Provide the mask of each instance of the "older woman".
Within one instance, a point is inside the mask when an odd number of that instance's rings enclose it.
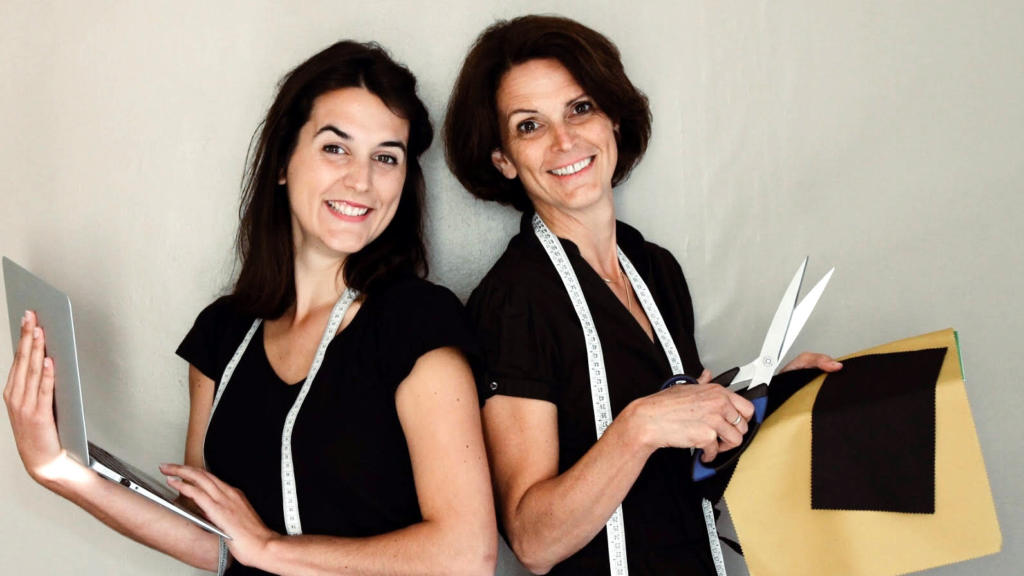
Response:
[[[494,24],[478,38],[465,60],[449,103],[444,135],[449,166],[466,188],[477,197],[509,204],[524,212],[520,231],[471,296],[469,304],[484,350],[484,429],[502,524],[511,546],[525,566],[537,574],[712,574],[723,571],[712,512],[700,486],[689,481],[689,448],[703,449],[705,462],[740,444],[753,410],[749,401],[711,382],[695,347],[693,309],[683,272],[673,256],[615,218],[612,189],[626,178],[646,150],[651,126],[647,100],[625,74],[616,47],[604,36],[574,21],[559,17],[528,16]],[[816,365],[834,371],[839,365],[823,355],[803,355],[788,368]],[[659,389],[670,374],[700,374],[698,384]]]
[[[474,349],[458,300],[450,291],[426,282],[420,211],[424,184],[417,157],[429,147],[433,133],[412,74],[375,45],[342,41],[313,56],[286,76],[263,124],[244,192],[239,244],[242,268],[233,292],[204,309],[177,352],[190,363],[191,406],[184,464],[162,466],[171,483],[230,537],[231,574],[493,574],[497,539],[473,376],[462,350]],[[215,536],[68,460],[62,468],[48,465],[62,458],[50,403],[54,387],[53,362],[44,358],[44,333],[28,313],[4,395],[20,455],[29,474],[42,485],[71,500],[119,532],[195,566],[214,571],[226,552]]]

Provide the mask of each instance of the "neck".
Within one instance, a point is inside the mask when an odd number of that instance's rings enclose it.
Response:
[[[295,300],[292,319],[292,323],[299,323],[309,316],[334,305],[345,288],[342,270],[344,258],[339,259],[336,255],[319,254],[308,251],[301,252],[297,250],[294,266]]]
[[[614,206],[610,200],[585,212],[571,213],[544,206],[536,206],[535,209],[547,226],[555,235],[572,241],[579,249],[582,257],[602,278],[617,281],[621,275],[618,262]]]

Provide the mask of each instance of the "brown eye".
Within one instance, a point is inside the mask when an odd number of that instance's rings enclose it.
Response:
[[[592,111],[594,107],[590,101],[581,101],[574,104],[572,110],[573,110],[573,114],[578,115],[586,114]]]
[[[387,165],[398,165],[399,163],[398,159],[396,156],[388,154],[379,154],[375,156],[376,160],[381,163]]]
[[[527,120],[518,124],[516,128],[519,133],[524,134],[529,134],[534,132],[538,129],[538,124],[532,120]]]

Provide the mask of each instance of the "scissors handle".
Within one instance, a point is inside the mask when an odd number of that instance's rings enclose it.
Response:
[[[740,367],[735,367],[714,377],[711,382],[719,384],[728,388],[740,371]]]
[[[703,454],[703,450],[697,450],[694,455],[691,478],[695,481],[700,481],[711,477],[721,470],[733,464],[750,444],[764,419],[766,412],[768,396],[768,384],[761,384],[755,387],[743,390],[737,393],[753,403],[755,410],[753,417],[748,423],[748,430],[739,446],[735,448],[718,454],[715,459],[707,463],[702,462],[700,458]]]
[[[660,390],[664,390],[678,384],[697,384],[698,380],[692,376],[685,374],[678,374],[672,376],[661,385]]]

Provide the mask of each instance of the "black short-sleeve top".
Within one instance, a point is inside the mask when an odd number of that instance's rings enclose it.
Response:
[[[520,230],[468,300],[468,308],[478,334],[484,363],[478,385],[482,398],[500,395],[539,399],[553,403],[558,409],[559,473],[573,466],[597,441],[583,331],[563,283],[533,231],[530,214],[524,214]],[[623,503],[629,570],[637,574],[715,574],[697,487],[689,480],[690,451],[664,448],[653,453]],[[573,242],[560,238],[585,295],[602,347],[613,417],[618,415],[632,400],[657,392],[672,372],[666,355],[657,340],[651,340],[606,284],[586,262]],[[689,291],[679,264],[667,250],[646,241],[637,230],[619,221],[616,226],[617,242],[649,288],[689,374],[698,375],[703,369],[693,337],[694,319]],[[550,574],[609,574],[606,530],[602,530],[587,546],[554,568]]]
[[[394,394],[421,355],[439,347],[459,347],[472,360],[476,346],[459,300],[447,289],[411,276],[393,282],[368,296],[349,325],[334,337],[295,422],[292,438],[293,459],[303,533],[353,537],[366,537],[393,531],[421,521],[409,453],[395,405]],[[210,422],[204,449],[207,469],[226,482],[242,490],[268,528],[285,533],[281,486],[281,437],[285,418],[298,394],[301,383],[284,383],[273,370],[264,351],[262,322],[235,370]],[[219,386],[221,375],[255,319],[239,313],[226,296],[204,309],[176,352]],[[235,563],[227,574],[265,574]]]

